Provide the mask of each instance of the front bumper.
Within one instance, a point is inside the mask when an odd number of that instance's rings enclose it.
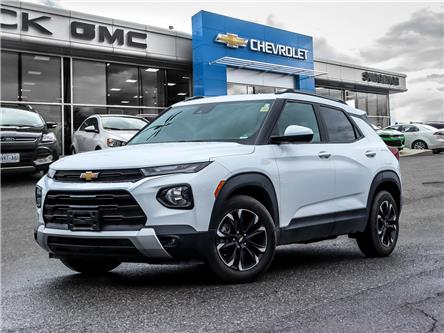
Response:
[[[56,258],[73,257],[87,257],[114,258],[126,262],[145,262],[154,263],[171,262],[185,260],[204,260],[204,251],[206,242],[208,238],[208,232],[197,232],[188,226],[174,226],[159,228],[143,228],[138,231],[103,231],[99,232],[89,231],[76,231],[53,229],[40,225],[35,232],[35,238],[38,244],[52,256]],[[124,240],[128,243],[121,245]],[[104,243],[104,239],[109,241]]]

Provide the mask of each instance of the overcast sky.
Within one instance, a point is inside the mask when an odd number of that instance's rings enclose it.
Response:
[[[321,2],[286,2],[199,1],[192,2],[184,1],[115,1],[31,0],[31,2],[53,6],[167,28],[171,25],[177,30],[191,33],[191,16],[200,10],[206,10],[314,36],[314,57],[348,62],[407,74],[407,92],[391,96],[392,117],[398,121],[444,120],[444,5],[443,1],[431,2]]]

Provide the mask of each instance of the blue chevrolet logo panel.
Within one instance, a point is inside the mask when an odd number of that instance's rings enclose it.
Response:
[[[192,17],[192,38],[193,60],[194,95],[211,96],[225,95],[227,93],[226,66],[214,64],[214,61],[223,57],[229,57],[308,69],[314,70],[313,55],[313,42],[312,37],[242,20],[204,11],[200,11]],[[315,91],[314,78],[299,75],[295,75],[295,87],[302,90]],[[269,86],[273,86],[272,81]]]

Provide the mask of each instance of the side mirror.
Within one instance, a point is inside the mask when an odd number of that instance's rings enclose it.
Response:
[[[309,128],[302,126],[295,125],[291,125],[286,128],[283,136],[274,136],[270,138],[270,142],[274,144],[289,143],[310,143],[313,138],[313,131]]]
[[[57,123],[53,122],[46,122],[46,125],[48,129],[52,129],[57,127]]]
[[[86,132],[95,133],[99,133],[98,129],[97,129],[92,125],[85,127],[84,130]]]

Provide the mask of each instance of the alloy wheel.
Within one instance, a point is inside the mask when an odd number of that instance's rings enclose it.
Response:
[[[234,270],[239,271],[245,271],[253,268],[258,264],[266,251],[267,247],[267,232],[265,226],[257,214],[249,210],[243,209],[237,209],[230,212],[223,217],[217,229],[216,248],[219,256],[225,265]]]
[[[425,143],[420,141],[417,142],[416,141],[413,148],[415,149],[419,149],[421,150],[426,149]]]
[[[397,231],[397,215],[393,204],[386,200],[380,204],[377,217],[377,221],[376,225],[377,229],[378,237],[382,245],[386,247],[390,247],[394,243]]]

